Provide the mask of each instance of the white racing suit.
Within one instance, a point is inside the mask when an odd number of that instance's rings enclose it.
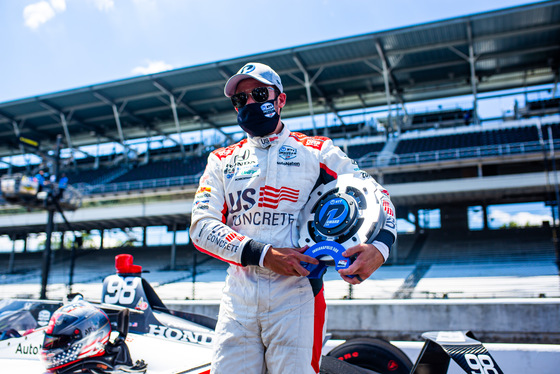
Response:
[[[378,198],[384,202],[386,222],[373,243],[389,249],[396,237],[396,224],[393,207],[385,190],[343,153],[330,139],[323,137],[310,137],[300,133],[291,133],[285,126],[280,134],[259,138],[248,138],[226,148],[219,149],[211,153],[194,200],[190,235],[195,246],[201,251],[231,264],[224,288],[216,330],[212,374],[244,373],[318,373],[325,330],[326,312],[322,279],[279,275],[262,266],[264,255],[269,246],[298,248],[298,217],[315,186],[332,181],[340,174],[352,173],[369,180],[377,187]]]

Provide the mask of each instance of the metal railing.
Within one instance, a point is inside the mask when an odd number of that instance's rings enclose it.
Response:
[[[470,158],[476,158],[517,155],[524,154],[542,152],[550,152],[552,147],[549,142],[542,143],[538,141],[495,145],[441,150],[403,154],[394,154],[390,156],[388,162],[386,159],[380,162],[379,158],[380,152],[375,152],[357,159],[358,164],[362,168],[382,167],[443,161],[449,161]],[[202,173],[199,173],[195,175],[115,183],[94,185],[84,184],[73,185],[84,195],[103,194],[137,190],[172,187],[197,184]],[[560,149],[560,140],[556,140],[552,143],[554,149]]]
[[[124,182],[104,184],[97,185],[79,184],[74,186],[84,195],[115,193],[125,191],[140,190],[171,187],[189,185],[198,183],[201,173],[197,173],[199,174],[193,175],[176,177],[155,179]]]
[[[560,140],[555,140],[552,147],[549,142],[542,143],[538,141],[505,144],[501,144],[486,146],[459,148],[400,154],[395,154],[390,157],[389,162],[380,163],[378,157],[366,156],[357,160],[359,165],[363,168],[380,167],[389,165],[393,166],[409,164],[416,164],[430,162],[447,161],[471,158],[477,158],[515,155],[542,152],[550,152],[551,148],[560,149]]]

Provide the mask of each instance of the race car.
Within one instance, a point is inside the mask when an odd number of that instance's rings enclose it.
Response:
[[[106,277],[103,282],[101,303],[88,302],[79,295],[72,295],[69,302],[41,300],[0,299],[0,365],[3,373],[42,373],[47,372],[60,374],[81,373],[102,374],[106,373],[189,374],[209,374],[214,330],[217,321],[212,317],[172,310],[166,307],[149,283],[142,276],[142,267],[134,264],[132,255],[124,254],[115,257],[116,274]],[[481,373],[502,374],[501,370],[488,352],[470,332],[425,332],[426,342],[415,364],[399,348],[384,340],[373,338],[355,338],[336,345],[325,341],[321,370],[322,374],[406,374],[411,373],[446,374],[451,358],[468,373]]]

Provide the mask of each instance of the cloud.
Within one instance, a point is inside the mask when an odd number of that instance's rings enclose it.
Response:
[[[552,217],[548,215],[544,215],[527,212],[520,212],[513,215],[503,211],[497,210],[488,215],[493,224],[492,227],[500,227],[504,225],[508,225],[513,222],[520,226],[541,226],[544,221],[552,222]]]
[[[94,4],[98,10],[103,11],[108,11],[114,8],[114,0],[93,0]]]
[[[34,30],[55,16],[55,11],[48,2],[42,1],[37,3],[31,4],[25,7],[23,11],[24,22],[26,26]]]
[[[157,1],[155,0],[133,0],[133,2],[137,8],[144,9],[149,9],[151,10],[157,8]]]
[[[543,221],[548,221],[552,224],[552,218],[551,216],[535,214],[527,212],[522,212],[515,214],[512,218],[513,221],[518,223],[518,224],[523,226],[527,225],[534,226],[541,226]]]
[[[173,66],[162,61],[152,61],[148,60],[147,66],[139,66],[132,69],[132,73],[135,75],[144,75],[157,73],[159,72],[173,69]]]
[[[34,30],[38,28],[43,24],[55,17],[59,13],[66,11],[67,6],[66,4],[66,0],[52,0],[48,1],[44,0],[26,6],[23,11],[24,25]],[[108,11],[114,8],[114,0],[91,0],[96,8],[100,11]]]
[[[46,1],[42,1],[26,6],[23,11],[24,23],[26,26],[34,30],[54,17],[58,13],[66,11],[66,0],[50,0],[50,3]]]
[[[51,0],[50,2],[53,9],[57,12],[62,12],[66,10],[66,0]]]

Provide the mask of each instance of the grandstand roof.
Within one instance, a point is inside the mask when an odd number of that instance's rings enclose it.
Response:
[[[236,118],[230,102],[223,94],[223,85],[245,62],[259,61],[270,65],[281,75],[289,102],[283,113],[283,118],[310,115],[305,85],[306,76],[310,84],[314,114],[386,105],[385,82],[390,86],[392,104],[398,101],[408,102],[473,93],[470,77],[477,76],[477,93],[557,81],[560,62],[560,1],[549,1],[473,15],[289,48],[95,85],[8,102],[0,104],[0,157],[20,153],[16,133],[41,141],[44,149],[53,149],[57,134],[65,135],[67,144],[74,147],[108,141],[121,141],[157,135],[167,135],[209,128],[221,128],[235,124]],[[176,104],[177,123],[172,109]]]

